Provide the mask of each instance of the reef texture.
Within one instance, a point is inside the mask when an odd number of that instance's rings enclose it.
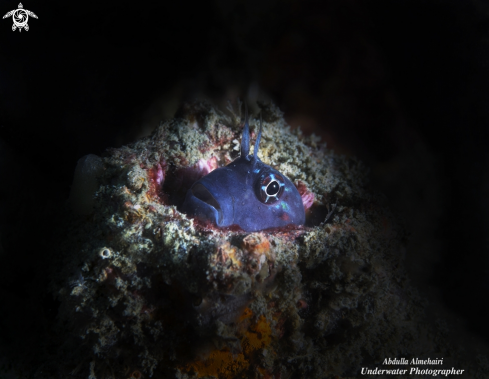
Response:
[[[77,170],[96,173],[97,183],[93,205],[66,224],[66,239],[60,250],[62,258],[54,273],[52,288],[60,303],[59,332],[64,344],[57,353],[57,365],[43,367],[43,375],[103,378],[321,378],[359,375],[361,368],[379,366],[387,357],[444,358],[444,367],[457,366],[457,354],[445,340],[446,328],[424,322],[422,301],[409,284],[402,264],[407,234],[387,208],[383,197],[375,195],[368,188],[367,169],[357,160],[336,155],[314,136],[305,136],[285,123],[281,112],[273,105],[259,104],[264,125],[259,158],[284,174],[297,186],[307,209],[305,226],[246,233],[238,228],[219,229],[212,225],[189,218],[178,210],[190,185],[208,172],[229,163],[239,155],[239,141],[243,126],[243,116],[232,113],[225,114],[204,103],[183,106],[174,119],[160,125],[152,135],[129,146],[108,150],[104,157],[89,156],[97,170]],[[250,121],[253,144],[260,118],[255,115]]]

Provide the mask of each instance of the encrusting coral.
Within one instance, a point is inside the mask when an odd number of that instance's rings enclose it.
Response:
[[[300,129],[291,129],[285,122],[282,114],[274,105],[260,104],[263,127],[260,156],[263,162],[277,169],[293,182],[301,194],[306,211],[306,225],[248,233],[233,227],[219,229],[212,224],[192,219],[179,211],[187,190],[197,180],[214,169],[230,163],[237,157],[243,119],[235,114],[227,115],[204,103],[184,105],[175,118],[160,125],[152,135],[128,146],[108,150],[103,157],[89,159],[98,170],[76,170],[96,174],[97,184],[91,214],[76,216],[66,227],[68,237],[60,249],[64,259],[54,274],[53,290],[61,304],[59,329],[67,336],[63,362],[55,370],[75,376],[97,378],[155,377],[160,378],[321,378],[358,375],[362,367],[379,366],[386,357],[445,357],[445,365],[456,364],[453,352],[445,340],[444,331],[423,322],[423,302],[409,285],[402,263],[407,234],[387,208],[383,198],[368,189],[367,170],[358,160],[336,155],[315,137],[302,135]],[[256,138],[259,122],[259,117],[250,119],[252,138]]]

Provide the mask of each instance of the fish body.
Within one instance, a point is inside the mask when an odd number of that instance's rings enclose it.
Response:
[[[305,213],[301,196],[292,182],[278,171],[263,163],[257,156],[261,134],[261,126],[255,145],[254,154],[249,156],[249,134],[248,115],[246,115],[241,144],[241,156],[226,166],[216,169],[193,184],[187,193],[182,209],[185,213],[214,223],[219,227],[224,227],[236,225],[249,232],[284,226],[291,224],[303,225],[305,221]]]

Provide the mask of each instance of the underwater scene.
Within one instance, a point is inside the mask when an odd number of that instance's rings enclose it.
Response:
[[[245,0],[217,0],[193,2],[36,1],[11,2],[0,2],[0,189],[0,379],[212,379],[489,378],[489,3],[479,0]]]
[[[120,148],[109,149],[103,156],[89,155],[78,160],[69,202],[77,217],[69,223],[59,255],[65,257],[56,271],[53,290],[61,303],[60,319],[65,327],[65,349],[75,355],[65,362],[67,371],[75,370],[79,357],[95,353],[90,363],[91,376],[121,375],[190,378],[274,378],[354,376],[363,368],[389,357],[413,356],[423,360],[444,357],[444,365],[465,367],[444,334],[443,327],[424,323],[424,300],[410,284],[403,264],[408,232],[387,206],[385,198],[369,188],[368,170],[359,160],[335,154],[314,134],[305,137],[299,129],[292,130],[284,120],[282,111],[272,104],[259,103],[260,116],[232,109],[223,111],[203,102],[184,105],[175,118],[161,124],[149,137]],[[260,139],[250,155],[249,129],[252,141]]]

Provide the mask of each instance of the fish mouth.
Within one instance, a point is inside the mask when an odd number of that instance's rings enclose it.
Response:
[[[213,208],[208,210],[211,212],[207,212],[207,210],[203,210],[199,213],[204,213],[205,218],[216,218],[216,225],[222,225],[223,213],[221,207],[219,203],[212,194],[205,186],[200,183],[196,183],[190,190],[190,191],[194,198],[205,204],[205,206]],[[215,217],[209,217],[210,215]]]

